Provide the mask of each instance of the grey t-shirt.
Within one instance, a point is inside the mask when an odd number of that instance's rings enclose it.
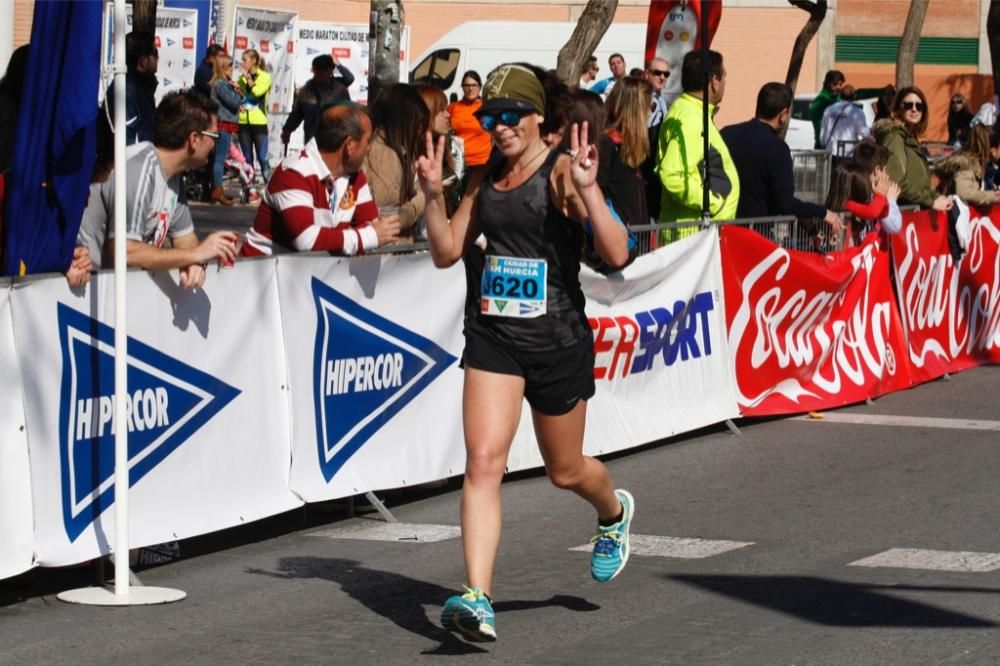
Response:
[[[148,141],[126,147],[126,216],[127,238],[162,247],[167,237],[173,239],[194,233],[193,221],[184,195],[180,174],[167,181],[154,145]],[[105,242],[113,239],[114,178],[112,174],[106,182],[91,184],[88,203],[84,213],[76,245],[87,247],[95,268],[101,267]]]

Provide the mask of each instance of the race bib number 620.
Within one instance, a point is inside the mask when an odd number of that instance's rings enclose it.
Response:
[[[523,318],[532,318],[544,315],[546,311],[547,264],[545,260],[487,255],[481,286],[481,313],[496,316]]]

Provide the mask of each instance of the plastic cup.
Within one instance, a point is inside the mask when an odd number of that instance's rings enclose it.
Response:
[[[399,215],[400,209],[399,205],[384,205],[378,206],[379,218],[386,218]]]
[[[245,239],[245,234],[238,233],[235,242],[236,248],[235,252],[238,257]],[[219,268],[232,268],[235,262],[224,257],[220,257],[219,262]]]

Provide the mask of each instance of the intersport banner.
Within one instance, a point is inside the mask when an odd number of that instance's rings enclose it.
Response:
[[[302,505],[288,488],[290,430],[275,271],[272,262],[239,262],[234,268],[220,270],[211,265],[205,287],[193,291],[180,288],[176,273],[128,272],[128,441],[130,488],[130,546],[137,547],[202,534],[261,518]],[[71,290],[63,278],[45,279],[14,286],[12,296],[15,342],[23,380],[34,511],[34,547],[40,565],[61,565],[82,561],[107,552],[114,541],[114,274],[106,271],[95,276],[85,289]]]
[[[905,213],[903,229],[892,240],[893,259],[902,318],[908,341],[908,356],[915,382],[921,382],[981,364],[1000,362],[1000,213],[992,209],[987,215],[971,209],[970,234],[967,250],[957,263],[953,260],[949,247],[947,217],[927,211]]]
[[[596,395],[587,406],[585,451],[590,454],[611,453],[739,416],[729,360],[717,228],[712,228],[643,256],[615,276],[605,277],[583,267],[580,281],[587,299],[586,312],[594,334]],[[542,465],[532,427],[529,409],[525,408],[508,464],[511,471]]]
[[[734,365],[740,410],[748,417],[826,409],[856,402],[911,386],[903,332],[890,281],[890,259],[873,233],[858,247],[824,255],[784,249],[751,230],[727,225],[722,232],[721,243],[730,352]]]
[[[462,320],[465,297],[464,267],[460,263],[446,270],[436,269],[427,255],[333,258],[326,254],[280,256],[277,265],[293,423],[290,483],[292,490],[308,502],[334,499],[376,489],[401,487],[462,474],[465,460],[461,418],[463,371],[457,366],[463,347]]]
[[[23,386],[16,356],[9,296],[9,282],[3,281],[0,296],[0,376],[3,380],[0,384],[0,579],[20,574],[33,566],[34,544],[30,469],[25,422]]]

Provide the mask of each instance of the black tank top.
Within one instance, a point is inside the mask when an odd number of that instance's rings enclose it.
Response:
[[[487,239],[486,255],[546,260],[547,266],[547,301],[545,314],[535,318],[514,318],[478,313],[468,318],[467,328],[484,335],[501,344],[508,344],[525,351],[547,351],[571,346],[592,335],[584,312],[585,300],[579,284],[579,269],[584,237],[581,225],[563,214],[553,203],[549,195],[550,175],[560,152],[553,150],[540,168],[521,185],[509,191],[498,191],[495,186],[504,163],[500,161],[490,170],[478,194],[478,216],[481,230]],[[482,270],[477,273],[468,271],[469,290],[479,293]]]

